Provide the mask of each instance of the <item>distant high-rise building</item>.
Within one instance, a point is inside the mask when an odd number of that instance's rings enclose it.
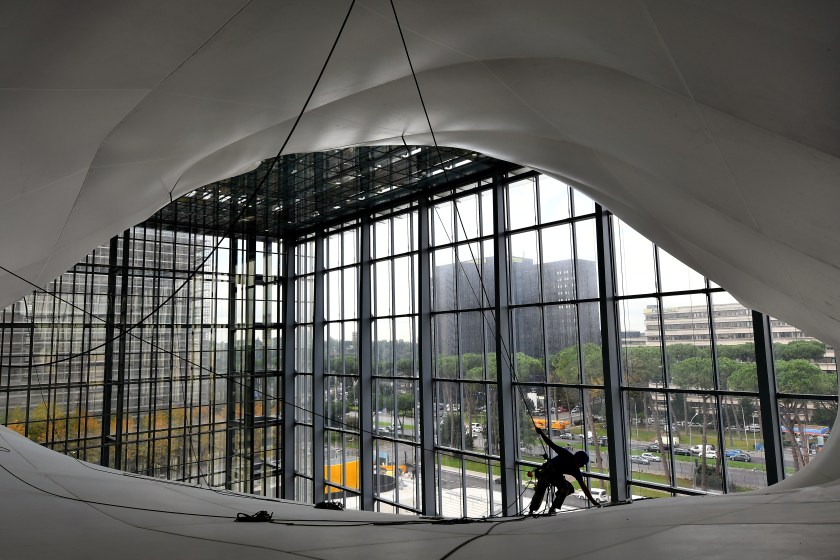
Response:
[[[539,264],[531,259],[515,257],[509,260],[510,302],[512,306],[511,328],[514,335],[514,347],[511,351],[541,358],[578,343],[600,343],[600,322],[597,304],[577,304],[574,300],[598,298],[597,262],[584,260],[565,260]],[[465,261],[434,266],[433,272],[433,310],[438,313],[435,323],[436,352],[440,355],[454,355],[458,353],[487,353],[495,350],[495,325],[491,308],[495,296],[494,257],[489,257],[479,261]]]

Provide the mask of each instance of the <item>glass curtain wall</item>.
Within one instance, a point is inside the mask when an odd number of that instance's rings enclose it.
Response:
[[[369,227],[371,258],[370,266],[371,288],[371,359],[373,420],[373,455],[376,466],[373,491],[377,511],[419,511],[421,504],[417,474],[422,460],[420,451],[418,323],[418,211],[411,210],[377,217]]]
[[[246,438],[241,385],[254,376],[244,374],[243,337],[234,334],[245,325],[244,298],[231,298],[237,267],[230,239],[198,232],[173,231],[147,225],[134,227],[97,250],[47,288],[6,309],[0,337],[3,345],[2,413],[5,424],[38,442],[81,459],[132,472],[223,487],[253,490],[240,484],[247,479],[241,454],[233,454],[230,436],[240,445]],[[255,391],[272,394],[277,374],[276,351],[280,335],[273,315],[272,341],[260,367],[267,372],[265,359],[272,360],[273,381],[256,381]],[[254,457],[270,455],[277,446],[277,437],[264,439],[252,448]],[[277,308],[277,294],[273,291],[264,295],[262,308]],[[276,262],[280,251],[276,243],[267,251]],[[263,397],[261,405],[276,409],[276,401]]]
[[[438,482],[437,493],[438,509],[443,515],[476,517],[498,514],[503,504],[496,482],[500,474],[499,416],[498,411],[496,333],[494,268],[496,264],[493,241],[496,230],[493,217],[493,190],[485,187],[470,194],[448,193],[440,195],[431,205],[429,212],[431,239],[433,371],[436,400],[436,465]]]
[[[314,421],[313,408],[314,341],[315,307],[316,240],[310,238],[295,245],[295,292],[294,357],[295,408],[294,431],[295,461],[294,465],[295,481],[295,490],[294,495],[300,499],[312,500],[314,495],[313,434]]]
[[[592,201],[563,183],[545,176],[531,176],[510,183],[506,189],[506,239],[508,246],[509,303],[513,345],[511,354],[514,367],[520,458],[526,465],[538,464],[545,449],[534,429],[535,424],[571,451],[586,450],[591,458],[588,468],[593,477],[591,487],[609,489],[606,476],[609,472],[606,456],[607,436],[605,420],[604,368],[602,364],[595,206]]]
[[[805,467],[823,448],[837,417],[837,371],[834,349],[780,320],[770,317],[769,322],[772,335],[773,360],[775,371],[780,438],[785,458],[785,475],[791,475]],[[745,436],[751,435],[755,443],[763,441],[763,430],[772,429],[762,425],[760,410],[747,410]]]
[[[235,210],[217,211],[226,185],[179,201],[168,226],[152,221],[123,232],[54,282],[2,311],[0,330],[0,419],[13,429],[53,449],[114,468],[270,496],[283,497],[385,511],[479,517],[524,509],[532,494],[530,471],[542,461],[543,447],[532,426],[542,426],[558,444],[590,453],[590,486],[610,490],[629,487],[632,496],[736,492],[762,487],[805,466],[824,446],[837,415],[837,377],[834,350],[793,327],[745,308],[719,287],[562,182],[521,169],[407,195],[398,208],[369,210],[324,229],[282,240],[253,230],[233,235],[220,233],[217,221],[239,222]],[[608,340],[602,331],[600,272],[614,277],[617,340]],[[615,267],[606,270],[596,235],[607,224]],[[616,345],[618,374],[605,371],[604,344]],[[202,208],[202,220],[175,227],[180,210]],[[620,377],[620,404],[615,405],[604,381]],[[607,436],[608,428],[627,443],[621,450]],[[628,480],[610,466],[610,456],[626,468]],[[419,402],[421,389],[433,393],[434,405]],[[607,417],[618,406],[622,417]],[[764,331],[771,343],[762,351]]]
[[[359,393],[360,388],[358,347],[359,325],[359,227],[352,226],[346,229],[328,233],[323,241],[325,254],[324,347],[324,395],[325,463],[324,467],[326,487],[324,499],[341,502],[344,506],[359,509],[360,455]]]
[[[109,275],[110,247],[106,245],[95,250],[81,262],[50,284],[45,292],[35,292],[2,311],[2,328],[0,332],[0,420],[11,429],[54,450],[94,463],[101,463],[103,446],[103,396]]]

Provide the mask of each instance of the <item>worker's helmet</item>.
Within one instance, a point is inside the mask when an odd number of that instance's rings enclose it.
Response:
[[[583,466],[589,463],[589,455],[584,451],[579,451],[574,454],[574,456],[577,462]]]

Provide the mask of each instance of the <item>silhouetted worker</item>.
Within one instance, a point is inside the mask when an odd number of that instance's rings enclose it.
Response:
[[[583,492],[594,506],[600,507],[600,503],[595,500],[583,479],[580,469],[590,461],[587,452],[579,451],[574,454],[551,441],[545,433],[539,428],[535,427],[538,434],[556,454],[536,470],[537,482],[534,495],[529,508],[531,515],[540,508],[546,491],[549,485],[555,487],[555,497],[549,510],[550,515],[561,507],[566,497],[574,492],[572,484],[565,479],[564,475],[570,475],[575,478]]]

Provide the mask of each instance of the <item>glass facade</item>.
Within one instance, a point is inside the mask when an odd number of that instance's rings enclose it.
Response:
[[[838,412],[835,351],[791,326],[743,307],[724,291],[562,181],[474,154],[401,147],[361,149],[288,157],[267,176],[264,169],[199,189],[99,248],[54,282],[4,310],[0,319],[0,419],[11,428],[61,453],[126,471],[261,495],[316,502],[337,501],[349,508],[478,518],[525,510],[532,494],[531,473],[545,451],[532,426],[541,426],[558,444],[590,454],[586,475],[592,488],[604,488],[614,499],[747,491],[794,474],[822,449]],[[583,507],[584,501],[570,498],[565,505]]]

